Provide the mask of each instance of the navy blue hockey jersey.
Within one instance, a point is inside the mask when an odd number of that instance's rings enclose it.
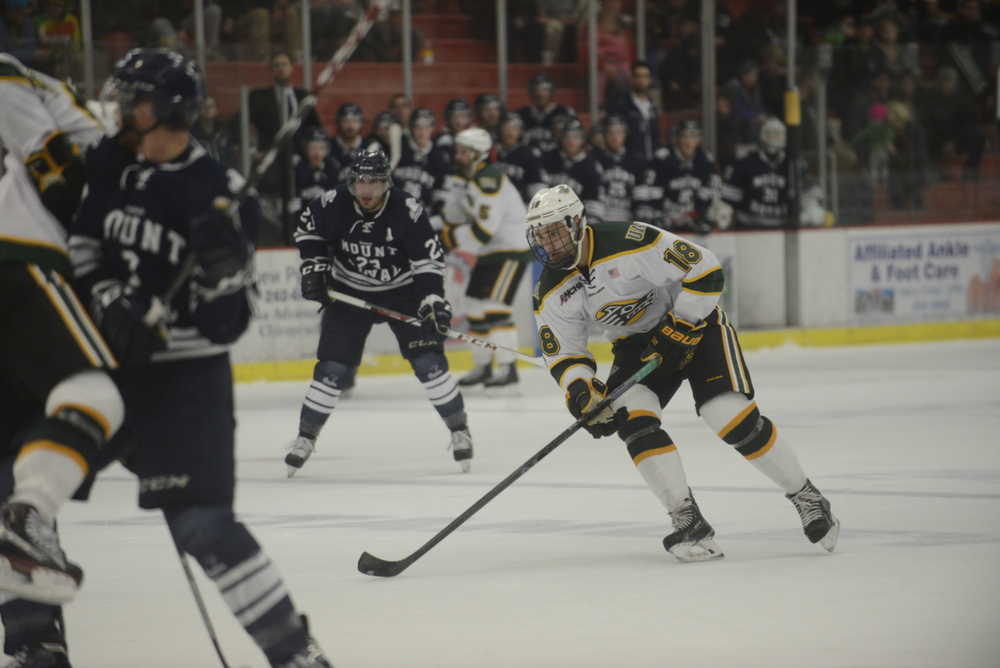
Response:
[[[573,158],[569,157],[558,148],[542,154],[542,166],[545,183],[549,188],[561,184],[567,184],[572,188],[584,205],[591,223],[604,221],[604,207],[601,196],[602,178],[602,169],[599,162],[584,149]]]
[[[107,280],[119,281],[139,294],[162,297],[173,282],[188,255],[188,239],[192,220],[212,210],[216,197],[233,198],[243,183],[242,176],[211,158],[195,139],[177,159],[159,164],[141,161],[111,138],[106,138],[87,154],[88,187],[70,236],[70,251],[79,290],[85,301],[89,301],[94,287]],[[249,296],[246,289],[203,305],[192,298],[189,280],[176,294],[169,306],[167,350],[154,354],[153,361],[201,356],[224,351],[222,345],[236,339],[249,323]],[[261,219],[258,202],[252,197],[245,199],[238,212],[248,240],[254,238]]]
[[[541,152],[535,147],[522,142],[509,148],[498,146],[497,153],[497,161],[511,182],[517,189],[525,204],[529,203],[534,194],[545,186],[544,178],[541,167]]]
[[[602,175],[601,199],[604,205],[604,222],[630,222],[634,220],[649,222],[646,218],[636,216],[634,208],[634,195],[636,184],[640,182],[643,176],[643,166],[645,161],[624,150],[619,153],[613,153],[606,150],[594,149],[593,153],[602,167]]]
[[[691,160],[684,159],[675,149],[662,148],[657,151],[654,159],[647,164],[644,175],[636,189],[635,208],[638,219],[678,233],[689,232],[704,232],[712,227],[707,215],[713,200],[720,196],[720,185],[717,171],[712,155],[698,147]]]
[[[787,157],[783,152],[774,159],[768,157],[758,148],[752,151],[728,167],[724,178],[723,195],[725,200],[734,207],[734,226],[738,228],[776,228],[785,226],[787,222],[789,201],[787,177]]]
[[[333,277],[338,286],[357,293],[383,292],[405,288],[412,291],[417,301],[429,293],[443,295],[444,252],[420,202],[399,189],[390,187],[381,208],[374,212],[367,212],[358,207],[347,186],[341,185],[311,202],[302,212],[294,237],[302,259],[325,257],[332,259]]]

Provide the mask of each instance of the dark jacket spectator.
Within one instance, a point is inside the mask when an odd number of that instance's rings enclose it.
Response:
[[[762,120],[767,114],[763,104],[759,83],[759,72],[757,64],[753,61],[745,61],[739,68],[737,76],[724,86],[723,90],[731,102],[734,116],[740,124],[741,140],[746,143],[752,143],[756,141],[757,128]]]
[[[290,58],[285,53],[279,53],[272,58],[271,63],[274,82],[272,86],[251,91],[249,97],[250,122],[257,133],[257,146],[260,151],[269,149],[278,130],[284,121],[297,111],[300,103],[308,94],[303,88],[291,86],[292,67]],[[306,126],[319,127],[319,119],[311,109],[299,132],[303,133]]]
[[[963,163],[963,178],[976,179],[984,147],[985,139],[977,123],[977,111],[973,99],[959,88],[958,75],[954,69],[946,67],[940,69],[934,86],[918,95],[916,104],[917,116],[926,131],[929,158],[935,169],[941,170],[946,162],[960,158]]]
[[[624,118],[628,128],[626,150],[630,154],[645,160],[652,159],[654,153],[661,143],[659,129],[659,110],[650,94],[652,79],[650,66],[641,60],[632,65],[631,88],[629,96],[613,101],[608,101],[608,113]]]

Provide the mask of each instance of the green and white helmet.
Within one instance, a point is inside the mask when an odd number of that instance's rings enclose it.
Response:
[[[569,269],[580,261],[586,229],[585,207],[576,194],[568,185],[561,184],[554,187],[540,190],[532,198],[528,206],[527,219],[527,237],[529,245],[539,261],[549,267],[560,269]]]

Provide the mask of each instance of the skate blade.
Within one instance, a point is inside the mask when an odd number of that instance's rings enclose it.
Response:
[[[695,543],[680,543],[670,548],[668,551],[680,561],[685,563],[707,561],[715,559],[722,558],[724,555],[714,538],[707,538]]]
[[[9,592],[19,598],[47,604],[58,605],[70,602],[75,596],[79,588],[77,583],[69,574],[32,563],[24,563],[14,558],[0,557],[0,591]]]
[[[836,546],[839,536],[840,524],[839,519],[834,519],[834,524],[824,537],[818,541],[821,546],[829,552],[833,552]]]

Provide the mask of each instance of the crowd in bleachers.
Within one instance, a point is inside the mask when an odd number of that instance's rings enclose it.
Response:
[[[841,221],[869,222],[876,191],[884,191],[890,207],[920,210],[928,185],[944,180],[978,180],[983,156],[995,135],[995,82],[1000,49],[996,28],[1000,5],[997,0],[832,0],[821,3],[798,3],[798,86],[802,101],[802,172],[807,191],[817,170],[817,85],[827,84],[828,141],[841,183]],[[597,43],[601,112],[586,128],[566,125],[576,114],[563,106],[550,110],[540,86],[531,87],[534,104],[517,110],[525,145],[537,152],[544,184],[564,178],[555,158],[595,164],[604,181],[627,168],[609,165],[607,136],[624,132],[624,151],[639,198],[649,195],[668,156],[676,157],[679,122],[700,115],[701,3],[696,0],[666,0],[647,4],[647,58],[635,56],[635,0],[602,0],[597,13]],[[704,155],[713,163],[715,200],[737,207],[737,225],[742,219],[728,176],[745,167],[745,157],[761,149],[761,131],[768,119],[783,118],[787,71],[787,21],[785,0],[717,0],[715,21],[718,80],[715,156]],[[261,62],[283,58],[289,68],[302,58],[301,3],[296,0],[205,0],[207,58]],[[586,0],[509,0],[508,8],[510,60],[545,65],[586,62],[589,43]],[[112,55],[134,45],[171,47],[194,53],[193,0],[119,0],[94,13],[95,36]],[[79,46],[78,6],[71,0],[4,0],[0,46],[31,64],[55,60],[66,64]],[[314,60],[322,63],[341,44],[368,3],[363,0],[312,0],[310,21]],[[312,140],[334,124],[327,160],[336,158],[336,143],[352,132],[355,115],[366,129],[374,119],[395,120],[409,133],[412,102],[398,95],[385,110],[368,109],[306,124]],[[235,166],[239,165],[238,121],[220,118],[217,106],[209,99],[196,132],[216,154]],[[399,61],[402,26],[398,1],[358,48],[353,60]],[[413,0],[413,13],[462,10],[475,17],[469,37],[495,41],[494,2]],[[489,128],[498,142],[512,117],[490,90],[480,100],[464,100],[473,121]],[[287,194],[286,209],[295,205],[299,164],[310,164],[303,134],[284,174],[273,177],[270,190]],[[261,121],[262,96],[250,111],[258,153],[267,147],[267,135],[288,110],[276,104],[270,121]],[[436,151],[454,131],[455,108],[434,109]],[[414,57],[427,53],[430,43],[414,28]],[[619,192],[623,186],[606,182],[600,193]],[[821,46],[828,46],[833,57],[823,60]],[[585,138],[578,152],[572,138]],[[437,170],[448,162],[435,157]]]

